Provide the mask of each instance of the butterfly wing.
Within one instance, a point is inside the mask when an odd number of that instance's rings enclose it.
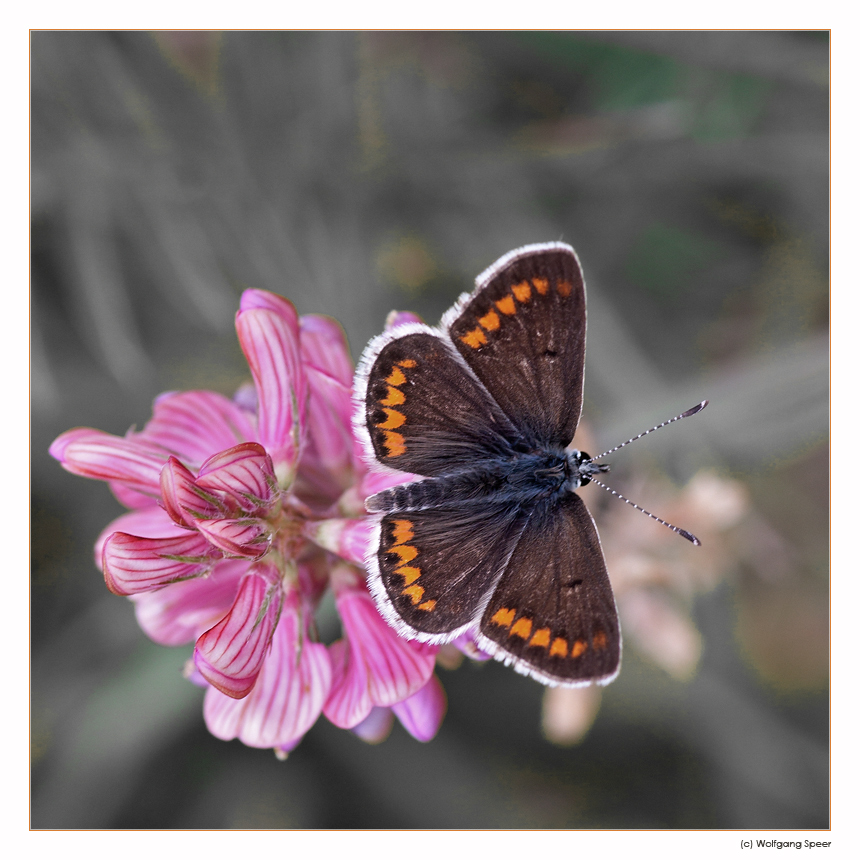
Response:
[[[481,613],[494,586],[504,570],[526,523],[527,516],[511,506],[495,501],[481,504],[451,504],[422,510],[384,514],[381,520],[378,537],[371,545],[379,548],[368,561],[369,585],[386,619],[403,635],[431,642],[448,641],[473,624]]]
[[[478,278],[476,292],[453,307],[442,321],[455,347],[511,421],[532,442],[567,446],[574,436],[582,406],[586,320],[584,279],[574,250],[561,242],[522,247],[504,256]]]
[[[476,461],[510,456],[518,432],[443,336],[426,326],[412,325],[401,334],[380,336],[371,343],[360,364],[357,376],[358,419],[355,428],[379,462],[388,467],[425,476],[441,475],[461,466],[472,466]]]
[[[532,513],[481,618],[478,645],[497,658],[513,664],[516,669],[545,683],[572,686],[609,682],[616,676],[620,666],[621,638],[615,603],[595,525],[582,500],[573,493],[562,498],[536,507]]]

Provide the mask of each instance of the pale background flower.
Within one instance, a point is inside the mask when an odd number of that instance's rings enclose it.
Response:
[[[32,463],[33,827],[820,827],[828,824],[828,341],[828,47],[826,35],[795,32],[485,33],[39,33],[32,35],[33,365]],[[180,674],[192,651],[149,643],[134,620],[147,606],[110,595],[91,557],[94,540],[123,511],[103,484],[65,474],[45,452],[59,432],[82,424],[120,435],[145,423],[160,391],[204,388],[230,396],[249,376],[232,328],[234,310],[245,287],[276,291],[294,301],[300,314],[330,314],[344,324],[354,359],[394,307],[435,322],[481,270],[514,246],[559,238],[574,245],[585,267],[589,316],[585,414],[595,448],[611,446],[709,397],[708,410],[615,454],[609,484],[657,514],[701,535],[699,550],[594,487],[588,495],[618,589],[625,643],[621,676],[602,691],[599,711],[577,745],[556,746],[544,737],[543,687],[493,661],[437,670],[448,698],[447,718],[431,744],[419,744],[395,720],[388,740],[374,747],[320,719],[284,764],[267,752],[212,738],[200,717],[204,693]],[[340,636],[333,600],[317,618],[325,642]]]

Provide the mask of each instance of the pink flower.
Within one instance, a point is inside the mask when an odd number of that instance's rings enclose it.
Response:
[[[318,315],[299,318],[291,302],[270,293],[250,289],[243,294],[236,318],[237,333],[254,381],[230,399],[212,391],[167,392],[155,400],[152,419],[141,429],[119,437],[88,428],[71,429],[54,441],[49,452],[71,473],[104,481],[129,510],[103,530],[94,550],[110,591],[133,599],[139,624],[153,640],[169,646],[195,643],[190,679],[207,687],[203,717],[214,735],[287,754],[323,712],[338,726],[356,728],[378,711],[389,724],[394,715],[421,741],[435,735],[445,710],[444,692],[432,673],[437,648],[401,639],[378,615],[360,571],[374,526],[364,512],[363,498],[399,480],[368,473],[351,427],[353,366],[343,331],[335,321]],[[330,586],[343,623],[345,637],[329,645],[315,640],[314,612]]]

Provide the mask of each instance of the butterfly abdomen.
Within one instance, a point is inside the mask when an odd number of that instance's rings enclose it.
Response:
[[[580,484],[579,475],[565,451],[534,452],[480,462],[473,467],[457,470],[449,474],[401,485],[367,498],[366,505],[370,512],[396,512],[424,510],[445,505],[468,503],[481,503],[489,499],[514,505],[528,504],[544,499],[554,498],[574,490]]]

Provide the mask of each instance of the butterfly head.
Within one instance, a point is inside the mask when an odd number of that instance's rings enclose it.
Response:
[[[594,474],[610,472],[609,464],[601,464],[593,463],[589,454],[572,449],[567,452],[567,465],[569,473],[569,487],[574,490],[589,483]]]

